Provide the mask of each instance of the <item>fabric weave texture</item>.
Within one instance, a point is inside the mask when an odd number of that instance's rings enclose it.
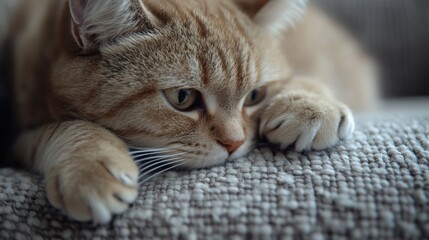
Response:
[[[44,183],[39,175],[11,169],[0,169],[0,239],[40,239],[53,238],[78,239],[271,239],[429,239],[429,109],[411,114],[389,114],[358,119],[356,131],[353,138],[325,151],[314,151],[302,154],[292,151],[282,152],[268,148],[258,148],[244,158],[229,162],[223,166],[186,172],[170,172],[149,181],[139,188],[140,194],[135,204],[124,214],[115,218],[111,224],[104,226],[73,222],[48,204],[44,190]]]

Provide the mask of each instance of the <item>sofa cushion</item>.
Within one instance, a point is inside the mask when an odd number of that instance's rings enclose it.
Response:
[[[312,151],[305,153],[290,151],[283,152],[264,147],[258,148],[245,157],[214,168],[180,172],[170,172],[153,179],[140,186],[140,194],[134,205],[124,214],[116,217],[111,224],[103,226],[73,222],[47,203],[42,176],[18,170],[0,169],[0,239],[35,239],[54,238],[77,239],[85,238],[152,239],[270,239],[281,238],[316,239],[420,239],[429,237],[429,110],[429,101],[422,101],[420,110],[415,109],[418,104],[406,104],[408,109],[413,105],[414,112],[399,110],[386,113],[358,117],[356,131],[351,139],[324,151]]]

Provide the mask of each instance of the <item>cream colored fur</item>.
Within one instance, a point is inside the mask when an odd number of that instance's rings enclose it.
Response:
[[[273,0],[257,13],[254,19],[258,24],[268,29],[275,34],[283,34],[285,30],[291,27],[304,16],[306,8],[307,0],[297,0],[291,1],[277,0]]]
[[[195,168],[212,166],[244,156],[263,138],[283,149],[291,147],[299,151],[323,149],[335,145],[338,141],[352,136],[354,125],[351,110],[336,98],[354,95],[354,82],[360,82],[363,96],[372,96],[359,104],[358,98],[344,99],[356,107],[368,107],[373,101],[373,77],[368,59],[354,42],[337,26],[312,8],[305,16],[305,0],[244,1],[240,0],[189,0],[185,1],[163,0],[92,0],[39,0],[22,2],[11,22],[7,38],[12,45],[14,65],[15,107],[21,132],[15,147],[15,155],[19,161],[45,175],[47,196],[53,206],[63,210],[76,221],[109,222],[113,214],[122,213],[137,196],[138,170],[128,152],[127,146],[149,149],[157,154],[165,167]],[[197,93],[199,100],[191,110],[180,110],[167,98],[166,90],[189,89]],[[246,105],[256,90],[267,93],[256,104]],[[328,40],[313,38],[330,35],[329,41],[336,41],[336,47],[326,46]],[[345,55],[353,68],[339,64]],[[323,85],[347,86],[340,90]],[[321,25],[327,33],[319,35]]]

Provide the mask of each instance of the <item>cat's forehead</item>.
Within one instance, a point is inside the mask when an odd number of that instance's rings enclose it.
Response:
[[[153,33],[144,33],[131,36],[120,43],[134,58],[139,52],[144,61],[157,61],[161,68],[185,67],[183,71],[199,69],[202,81],[206,84],[213,83],[217,80],[224,82],[225,79],[237,78],[255,81],[255,73],[259,63],[258,49],[254,27],[249,19],[230,4],[222,5],[223,1],[191,1],[178,7],[171,1],[165,1],[172,5],[167,4],[162,8],[164,15],[164,19],[169,19]],[[209,4],[206,2],[218,2]],[[234,16],[234,11],[238,12]]]
[[[164,5],[159,2],[147,5],[153,12],[155,7],[160,7],[159,11],[163,11],[165,23],[155,32],[139,34],[125,38],[118,44],[118,48],[112,48],[107,51],[125,60],[123,66],[136,74],[142,81],[150,81],[156,85],[158,89],[166,89],[175,87],[192,88],[211,92],[213,96],[234,101],[238,101],[254,88],[264,84],[266,77],[267,64],[264,49],[262,49],[259,40],[260,34],[259,30],[248,17],[243,14],[228,1],[199,1],[191,0],[179,5],[173,1],[164,1],[169,3]]]
[[[182,17],[171,26],[171,32],[176,33],[175,38],[180,45],[189,51],[189,56],[188,63],[194,71],[198,72],[201,83],[204,87],[213,87],[225,92],[225,88],[237,90],[247,90],[259,80],[258,69],[260,66],[260,58],[257,43],[255,40],[256,31],[253,24],[248,17],[243,14],[229,1],[189,1],[187,6],[182,9]]]

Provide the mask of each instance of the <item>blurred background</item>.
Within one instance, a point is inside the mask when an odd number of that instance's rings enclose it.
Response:
[[[398,97],[429,96],[429,0],[313,0],[313,2],[322,8],[333,18],[342,24],[365,48],[378,62],[381,69],[382,79],[381,86],[382,96],[389,99]]]

